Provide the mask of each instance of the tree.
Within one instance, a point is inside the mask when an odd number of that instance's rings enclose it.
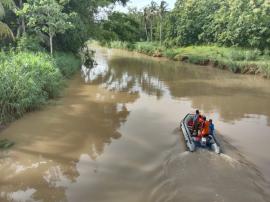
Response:
[[[150,21],[150,40],[153,41],[153,25],[154,21],[157,11],[157,7],[158,7],[156,2],[152,1],[151,1],[148,11],[149,11]]]
[[[103,24],[103,30],[107,31],[112,38],[108,38],[107,40],[117,40],[131,42],[138,41],[140,36],[139,23],[129,15],[124,13],[117,12],[113,12],[108,16],[108,20],[106,20]]]
[[[162,33],[163,29],[162,31],[163,25],[162,27],[163,23],[163,18],[167,10],[167,7],[168,5],[166,1],[162,0],[160,4],[158,12],[159,13],[160,23],[159,21],[160,27],[160,45],[162,42]]]
[[[149,37],[150,39],[148,32],[148,24],[150,17],[149,13],[150,15],[150,13],[147,7],[146,6],[143,10],[143,16],[144,18],[143,19],[145,32],[147,41],[149,41]]]
[[[216,0],[177,0],[174,8],[167,19],[166,23],[166,42],[171,41],[167,44],[179,45],[181,46],[198,44],[217,43],[221,45],[234,46],[249,47],[263,49],[268,48],[270,44],[270,28],[269,24],[270,20],[270,5],[269,0],[222,0],[224,1]]]
[[[9,27],[8,26],[8,25],[1,21],[5,15],[5,11],[4,7],[6,7],[10,9],[14,8],[15,4],[14,4],[13,0],[0,0],[0,39],[2,39],[8,37],[12,37],[10,38],[14,39],[13,33]]]
[[[63,12],[63,10],[64,6],[59,4],[54,0],[29,0],[28,3],[25,3],[23,9],[23,13],[28,21],[27,26],[32,27],[35,31],[39,32],[44,33],[49,37],[50,50],[51,56],[53,53],[53,39],[57,33],[63,33],[67,30],[72,28],[73,26],[71,22],[70,21],[71,16],[75,14],[76,13],[72,13],[68,14]]]
[[[96,39],[100,37],[100,24],[101,22],[96,19],[96,15],[99,11],[101,7],[102,8],[115,3],[118,2],[122,3],[124,5],[128,0],[69,0],[64,6],[64,12],[68,13],[72,12],[76,12],[78,14],[70,20],[74,24],[74,29],[68,29],[65,33],[61,34],[57,34],[55,41],[55,45],[62,50],[77,52],[79,48],[83,46],[86,41],[90,39]]]

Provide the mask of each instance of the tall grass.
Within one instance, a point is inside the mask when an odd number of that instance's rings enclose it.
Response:
[[[38,108],[49,99],[58,97],[64,84],[64,76],[69,77],[72,75],[79,66],[78,59],[68,54],[57,54],[55,59],[50,56],[46,53],[40,52],[36,53],[30,52],[8,52],[10,53],[0,52],[0,95],[0,124],[3,124],[17,118],[21,117],[24,113]]]

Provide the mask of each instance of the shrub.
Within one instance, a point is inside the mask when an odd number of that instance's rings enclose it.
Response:
[[[23,52],[17,53],[11,52],[7,54],[1,52],[1,59],[3,59],[0,65],[0,123],[4,123],[13,119],[22,116],[26,112],[38,108],[48,99],[58,96],[63,85],[63,81],[62,76],[58,68],[56,68],[56,63],[50,56],[44,53],[37,53]]]
[[[45,49],[41,46],[41,42],[38,37],[29,35],[25,35],[21,37],[20,37],[17,42],[17,50],[22,51],[31,51],[35,52],[40,51],[44,51]]]
[[[245,60],[246,58],[246,54],[244,52],[233,49],[232,49],[228,51],[228,59],[232,61],[238,61]]]
[[[135,44],[135,50],[141,53],[143,53],[149,55],[153,55],[159,53],[161,53],[163,49],[158,43],[153,42],[149,43],[151,42],[139,42]]]
[[[174,59],[177,54],[179,54],[179,51],[176,49],[165,49],[163,53],[164,56],[170,58],[170,59]]]
[[[132,50],[130,51],[134,50],[135,47],[133,43],[129,42],[121,41],[113,41],[109,42],[109,45],[107,45],[111,48],[122,49]]]
[[[69,78],[77,72],[80,67],[81,63],[80,58],[76,56],[72,53],[56,52],[55,55],[55,59],[56,65],[60,70],[63,76],[67,78]]]

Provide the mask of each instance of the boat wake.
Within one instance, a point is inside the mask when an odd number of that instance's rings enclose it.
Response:
[[[270,200],[269,194],[267,191],[268,186],[257,170],[245,163],[243,163],[244,159],[236,158],[224,153],[219,155],[204,149],[199,149],[194,152],[184,151],[179,153],[179,148],[173,148],[170,154],[168,154],[158,174],[158,178],[156,180],[157,184],[153,184],[153,188],[150,192],[148,201],[152,202],[167,201],[165,202],[187,201],[220,201],[257,202],[266,202]],[[179,147],[179,145],[175,145],[175,147]]]

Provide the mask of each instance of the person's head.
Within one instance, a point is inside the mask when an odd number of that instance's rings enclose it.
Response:
[[[203,120],[206,121],[206,116],[203,116]]]
[[[209,122],[212,123],[212,119],[209,119]]]
[[[196,110],[196,114],[199,114],[199,110]]]

